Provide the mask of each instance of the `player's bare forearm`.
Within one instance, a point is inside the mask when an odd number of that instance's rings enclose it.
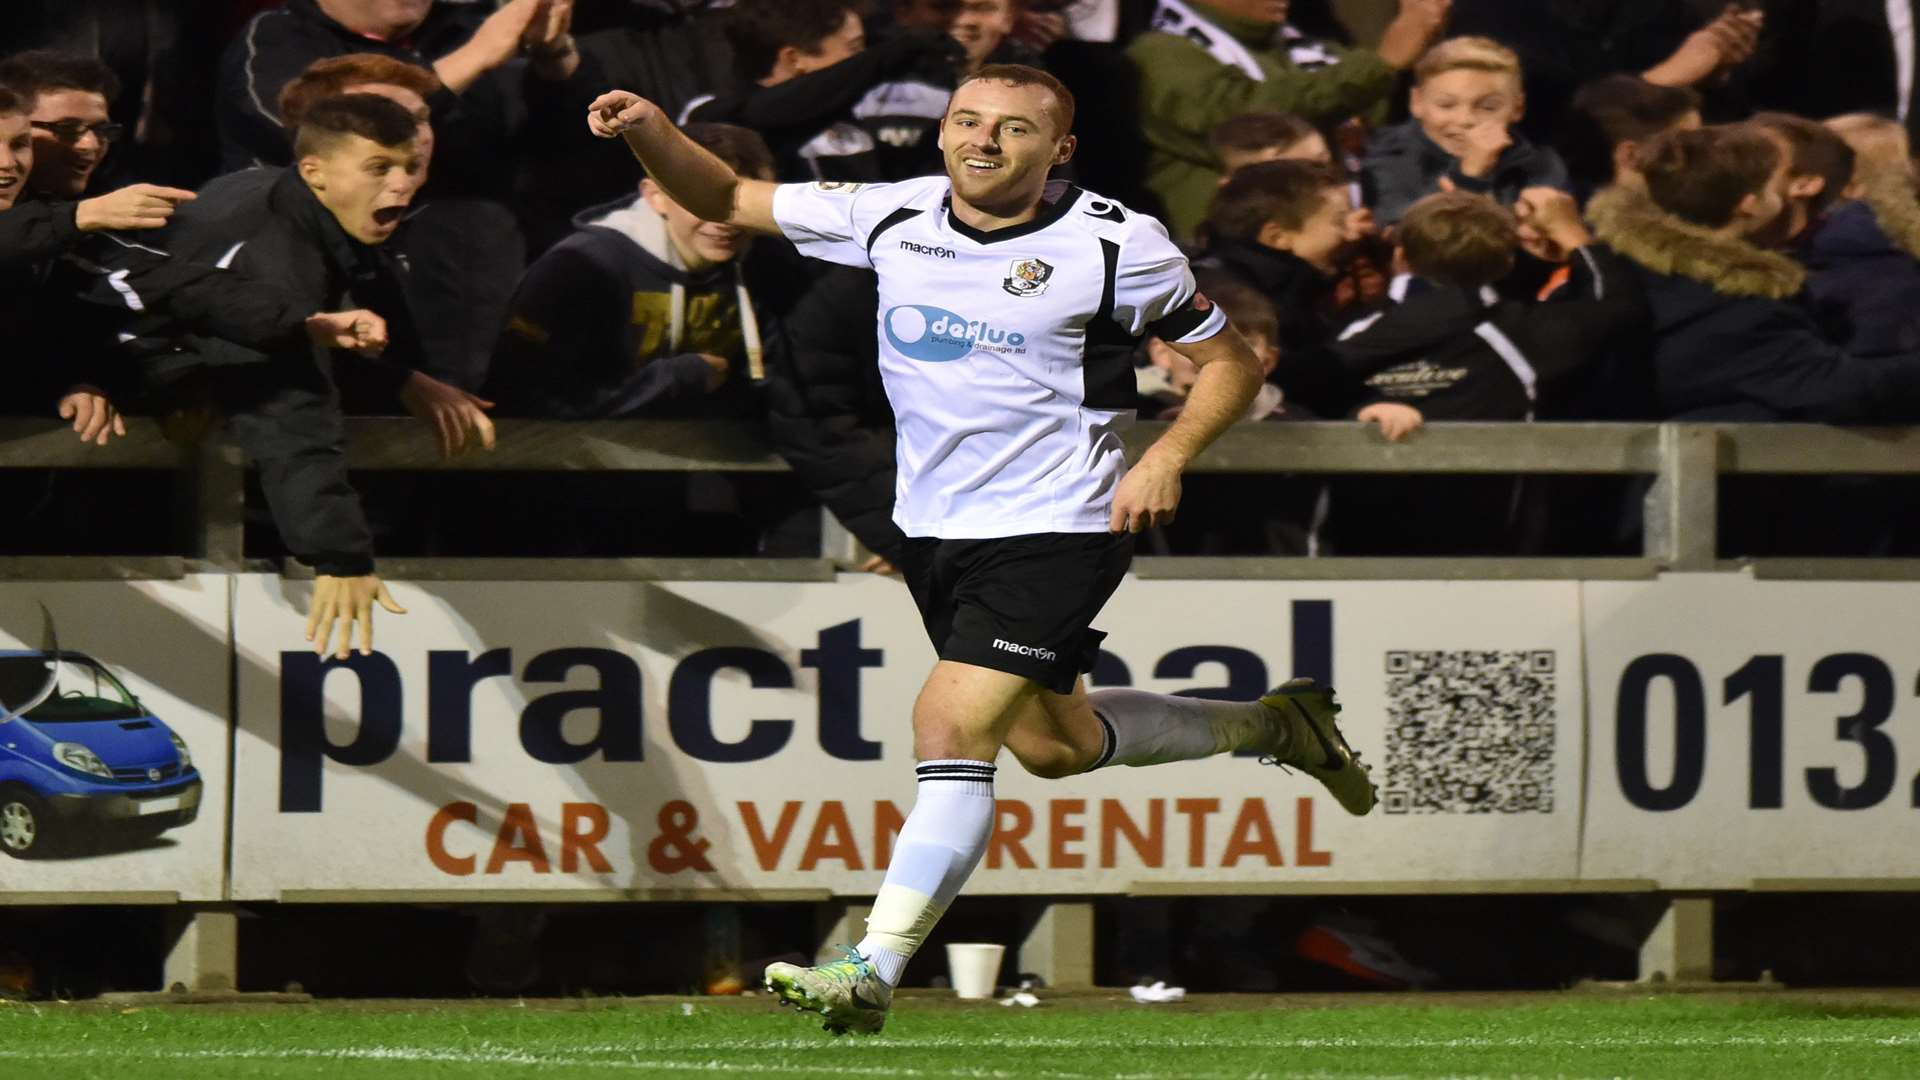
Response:
[[[1198,375],[1178,419],[1149,450],[1148,454],[1166,457],[1178,468],[1183,469],[1238,420],[1245,416],[1263,380],[1260,361],[1238,332],[1230,326],[1217,335],[1193,344],[1168,344],[1198,366]]]
[[[614,91],[601,96],[589,108],[589,127],[597,136],[621,136],[647,173],[675,202],[705,220],[732,224],[756,232],[779,235],[772,211],[774,183],[740,177],[723,161],[685,135],[656,105],[626,91]]]
[[[673,200],[705,220],[726,222],[732,218],[736,201],[736,188],[742,181],[723,161],[693,141],[657,111],[647,123],[626,129],[621,135],[650,177],[663,188]]]

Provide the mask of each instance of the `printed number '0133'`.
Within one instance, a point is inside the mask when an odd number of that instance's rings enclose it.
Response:
[[[1662,653],[1637,657],[1623,671],[1617,693],[1615,733],[1616,775],[1628,802],[1646,811],[1669,811],[1685,807],[1697,796],[1705,775],[1707,746],[1706,688],[1699,668],[1684,656]],[[1895,676],[1884,660],[1866,653],[1837,653],[1819,659],[1808,674],[1807,691],[1812,694],[1835,694],[1858,687],[1859,709],[1836,719],[1835,738],[1853,744],[1864,760],[1864,770],[1823,765],[1804,769],[1805,789],[1816,804],[1833,810],[1860,810],[1880,805],[1896,785],[1897,756],[1894,742],[1883,728],[1893,714],[1896,691]],[[1786,662],[1781,655],[1757,655],[1723,680],[1723,704],[1747,704],[1749,727],[1748,799],[1751,809],[1782,808],[1785,784]],[[1656,683],[1664,683],[1671,697],[1673,729],[1672,775],[1662,786],[1650,774],[1648,748],[1648,711]],[[1920,807],[1920,777],[1916,777],[1910,794],[1913,806]],[[1860,779],[1851,785],[1842,783],[1842,772]]]

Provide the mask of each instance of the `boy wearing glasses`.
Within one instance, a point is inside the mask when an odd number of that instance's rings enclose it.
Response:
[[[79,233],[156,229],[165,226],[179,203],[193,199],[192,192],[151,184],[134,184],[91,198],[85,198],[113,143],[124,134],[122,126],[108,120],[108,102],[118,91],[118,80],[106,65],[84,54],[37,49],[0,60],[0,83],[18,95],[25,105],[31,138],[31,171],[18,203],[37,196],[39,216],[69,217]],[[11,245],[7,257],[35,259],[55,253],[75,240],[64,228],[40,231],[51,242],[66,241],[47,251],[28,251],[18,244]]]
[[[43,50],[18,55],[6,65],[24,76],[9,80],[34,94],[29,118],[33,129],[35,165],[32,185],[45,196],[76,200],[87,193],[90,182],[113,144],[124,134],[122,126],[109,120],[108,104],[119,88],[118,79],[104,63],[84,55]]]

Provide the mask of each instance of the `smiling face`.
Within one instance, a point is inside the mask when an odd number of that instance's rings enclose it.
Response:
[[[106,97],[96,92],[73,89],[47,90],[37,95],[30,118],[34,124],[35,166],[31,182],[36,189],[62,198],[75,198],[84,193],[91,178],[112,145],[100,128],[110,122]]]
[[[321,148],[301,158],[298,165],[303,178],[348,235],[365,244],[378,245],[392,237],[419,187],[422,169],[413,143],[388,148],[360,135],[347,134],[327,141]]]
[[[1015,216],[1038,204],[1052,166],[1070,160],[1075,140],[1063,130],[1060,104],[1046,87],[982,79],[963,84],[952,96],[938,139],[956,198],[974,207],[1001,217]]]
[[[1490,124],[1506,127],[1518,122],[1524,114],[1524,103],[1519,80],[1511,74],[1469,69],[1455,69],[1431,76],[1413,90],[1410,99],[1410,110],[1430,139],[1456,157],[1465,156],[1467,133],[1477,127]]]
[[[0,210],[11,209],[24,189],[33,165],[34,143],[27,113],[16,112],[0,114]]]

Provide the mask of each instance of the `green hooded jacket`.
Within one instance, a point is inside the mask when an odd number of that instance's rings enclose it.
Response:
[[[1225,120],[1250,111],[1279,111],[1297,114],[1317,124],[1336,123],[1352,116],[1367,114],[1386,100],[1398,74],[1372,51],[1334,48],[1340,64],[1308,72],[1290,62],[1287,45],[1276,43],[1276,26],[1225,15],[1194,0],[1192,5],[1209,21],[1245,45],[1267,76],[1264,81],[1255,81],[1235,66],[1217,61],[1206,49],[1185,37],[1150,31],[1136,38],[1126,51],[1139,72],[1143,126],[1150,149],[1147,185],[1165,204],[1169,226],[1176,239],[1187,239],[1204,218],[1220,177],[1220,164],[1206,142],[1209,131]]]

